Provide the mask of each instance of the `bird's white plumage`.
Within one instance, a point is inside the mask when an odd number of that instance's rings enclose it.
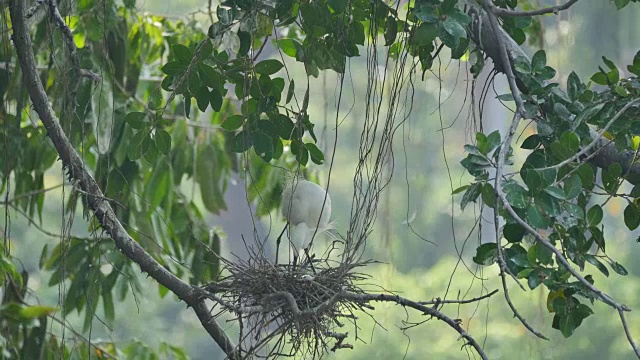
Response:
[[[289,223],[291,227],[290,232],[290,241],[299,249],[307,247],[311,241],[317,227],[318,233],[328,229],[331,213],[331,200],[326,191],[318,185],[310,181],[303,179],[292,179],[285,187],[282,194],[282,213]]]

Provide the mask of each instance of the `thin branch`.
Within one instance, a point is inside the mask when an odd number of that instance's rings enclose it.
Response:
[[[526,11],[510,10],[502,8],[497,7],[492,4],[490,6],[491,10],[498,16],[523,17],[542,15],[552,13],[558,15],[560,11],[566,10],[576,3],[579,0],[570,0],[565,3],[561,5],[552,6],[539,9]]]
[[[581,159],[579,158],[588,153],[592,148],[598,144],[604,135],[612,125],[625,112],[632,106],[638,103],[640,103],[640,99],[636,99],[629,102],[614,115],[609,121],[606,125],[588,145],[575,154],[569,158],[557,164],[548,167],[540,168],[535,169],[540,170],[557,169],[562,167],[572,162]]]
[[[47,0],[49,7],[51,16],[62,33],[64,41],[68,49],[71,60],[72,68],[77,78],[71,80],[71,88],[69,92],[66,107],[66,116],[70,116],[74,113],[77,92],[79,84],[79,78],[82,73],[79,58],[77,54],[77,48],[74,39],[74,35],[63,19],[59,11],[56,0]]]
[[[504,199],[500,195],[502,190],[500,182],[504,168],[507,155],[520,121],[522,119],[524,110],[524,104],[520,95],[505,44],[499,36],[496,36],[499,53],[504,65],[504,70],[508,80],[509,86],[515,100],[517,107],[508,132],[501,146],[496,167],[496,174],[494,186],[496,193],[497,200]],[[531,333],[542,339],[548,340],[548,338],[533,328],[519,312],[512,302],[508,292],[505,275],[508,270],[503,256],[499,226],[499,213],[498,215],[500,201],[496,201],[496,205],[494,208],[494,222],[500,274],[506,301],[516,317]],[[490,0],[484,0],[483,4],[489,18],[491,29],[495,34],[499,34],[499,25],[496,17],[492,10],[492,4]]]
[[[506,273],[509,273],[521,287],[524,291],[524,289],[520,283],[511,272],[508,268],[505,261],[501,243],[502,239],[500,235],[499,216],[498,212],[499,206],[495,206],[493,213],[494,215],[494,224],[496,237],[498,260],[498,266],[499,264],[501,282],[504,293],[505,300],[515,316],[525,327],[528,330],[533,334],[538,337],[545,340],[550,340],[544,335],[538,331],[522,316],[513,303],[510,296],[506,281]],[[497,194],[497,190],[496,191],[496,205],[500,204],[500,198]],[[499,180],[496,176],[495,185],[498,190]]]
[[[88,206],[94,213],[102,227],[114,241],[117,248],[126,256],[140,266],[141,270],[153,278],[160,284],[166,287],[193,308],[202,325],[209,334],[230,358],[237,359],[238,355],[233,344],[211,315],[197,289],[184,282],[166,269],[160,264],[135,241],[129,235],[117,218],[109,203],[104,199],[104,195],[96,182],[85,167],[82,160],[69,141],[62,129],[47,96],[37,72],[31,38],[24,19],[24,1],[10,1],[10,15],[13,26],[13,39],[23,73],[24,81],[35,109],[39,115],[60,157],[70,176],[78,181],[80,186],[87,194],[86,199]]]
[[[440,298],[436,298],[436,300],[417,302],[421,305],[435,305],[437,307],[442,304],[467,304],[479,301],[492,296],[498,292],[498,289],[494,289],[494,290],[484,295],[477,297],[469,299],[461,300],[441,300]]]
[[[460,334],[460,336],[466,340],[468,344],[472,346],[483,359],[489,359],[480,345],[476,342],[474,338],[462,328],[458,319],[453,319],[434,308],[425,306],[411,300],[394,295],[384,294],[361,294],[347,293],[347,298],[351,300],[356,300],[364,302],[378,301],[385,302],[394,302],[399,305],[409,307],[422,312],[426,315],[432,316],[446,323]]]
[[[500,197],[505,209],[514,219],[517,223],[525,228],[535,239],[554,253],[558,262],[566,268],[575,278],[596,295],[605,303],[619,311],[628,311],[632,310],[628,306],[619,303],[596,287],[589,282],[572,267],[561,252],[547,239],[534,229],[517,214],[508,202],[502,189],[496,189],[499,193]]]
[[[32,219],[29,215],[14,204],[8,202],[7,206],[12,208],[21,215],[28,221],[30,225],[32,225],[38,230],[44,234],[50,237],[55,238],[60,238],[61,236],[59,233],[57,234],[47,230],[40,226],[36,220]]]
[[[364,306],[368,307],[367,303],[376,301],[383,302],[392,302],[405,307],[409,307],[419,311],[426,315],[434,317],[446,323],[452,328],[458,332],[465,341],[475,349],[482,359],[489,359],[484,351],[474,338],[461,327],[461,321],[458,319],[453,319],[438,310],[436,306],[430,307],[418,302],[401,297],[397,295],[385,294],[366,294],[343,291],[336,293],[329,299],[312,308],[301,310],[292,294],[286,291],[278,291],[264,297],[261,305],[244,307],[235,305],[223,300],[219,297],[213,294],[203,290],[203,295],[215,301],[227,309],[240,315],[244,314],[267,313],[273,311],[276,307],[287,306],[291,312],[295,321],[299,320],[306,316],[312,316],[325,311],[341,300],[348,300],[356,302]],[[470,300],[470,302],[480,301],[497,293],[497,289],[487,295]],[[280,302],[284,299],[284,303]]]
[[[619,315],[622,323],[625,334],[637,357],[640,358],[640,351],[634,341],[630,333],[630,331],[627,324],[625,316],[624,311],[620,310],[618,310]]]
[[[15,196],[11,199],[4,201],[0,201],[0,205],[8,205],[13,203],[21,199],[26,198],[44,193],[58,188],[67,185],[63,183],[51,187],[39,190],[35,190],[20,194],[16,196]]]

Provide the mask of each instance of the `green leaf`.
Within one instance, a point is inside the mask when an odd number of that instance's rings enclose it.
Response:
[[[222,128],[228,131],[234,131],[238,129],[243,125],[245,117],[241,115],[235,115],[228,117],[221,125]]]
[[[211,88],[216,88],[216,89],[220,87],[221,80],[220,76],[216,70],[212,67],[203,63],[198,63],[198,72],[201,78],[206,85]]]
[[[213,146],[206,144],[201,144],[198,148],[196,163],[196,168],[194,171],[196,174],[196,180],[200,187],[202,201],[206,209],[211,212],[217,214],[221,210],[226,209],[223,192],[220,190],[222,179],[220,179],[221,173],[220,164],[218,162],[219,156]],[[237,139],[233,138],[231,147],[234,147],[233,141]]]
[[[550,249],[538,242],[539,243],[535,243],[535,248],[536,258],[539,260],[541,264],[548,265],[552,265],[553,263],[553,253]]]
[[[542,283],[544,274],[539,270],[541,269],[535,269],[534,271],[530,272],[527,278],[529,288],[532,290],[536,288]]]
[[[572,71],[568,77],[567,84],[567,90],[569,97],[571,101],[575,101],[579,96],[583,88],[583,86],[580,80],[578,75],[574,72]]]
[[[156,165],[145,187],[145,197],[149,202],[149,209],[154,210],[161,205],[164,199],[166,199],[171,191],[171,173],[167,161],[160,161],[155,164]]]
[[[472,185],[465,185],[455,189],[452,193],[452,195],[454,195],[462,192],[469,188]]]
[[[604,56],[602,56],[603,63],[604,62],[610,70],[614,70],[616,71],[618,70],[614,63],[611,60]]]
[[[630,0],[614,0],[614,3],[617,9],[619,10],[625,7],[629,4]]]
[[[162,66],[161,71],[166,74],[169,75],[175,75],[173,76],[181,75],[185,71],[187,66],[184,64],[178,61],[171,61],[166,64]]]
[[[148,108],[152,110],[156,110],[160,108],[162,104],[163,100],[162,92],[160,87],[158,87],[153,90],[149,96],[148,103]]]
[[[303,47],[301,43],[294,39],[286,38],[284,39],[278,39],[277,43],[281,50],[288,56],[298,59],[298,54],[302,55]]]
[[[24,319],[34,319],[49,315],[59,310],[59,309],[55,307],[45,306],[25,306],[20,309],[20,317]]]
[[[514,69],[518,72],[522,74],[527,75],[531,73],[531,66],[528,62],[524,61],[517,61],[514,65]],[[511,95],[513,94],[508,93]],[[513,97],[510,98],[513,99]]]
[[[516,183],[512,183],[504,186],[503,189],[506,195],[507,200],[513,207],[522,209],[527,208],[529,204],[527,192],[523,187]]]
[[[209,90],[207,86],[205,85],[201,85],[198,89],[195,94],[195,96],[199,110],[203,112],[206,111],[206,110],[209,105]]]
[[[294,79],[291,79],[290,82],[287,92],[287,94],[285,104],[288,104],[291,100],[295,92],[295,84]]]
[[[447,33],[451,35],[456,38],[466,38],[466,31],[462,25],[454,19],[448,17],[442,24]]]
[[[324,156],[322,152],[315,144],[311,143],[305,143],[305,146],[309,152],[311,159],[314,163],[319,165],[323,164],[324,160]]]
[[[484,157],[484,155],[477,146],[467,144],[463,147],[465,151],[471,154],[480,156]]]
[[[415,45],[419,46],[423,46],[432,44],[435,39],[437,38],[438,34],[438,28],[435,24],[429,23],[422,23],[415,32],[414,37],[414,41]]]
[[[219,21],[222,25],[228,25],[232,22],[234,17],[231,9],[227,9],[223,7],[219,6],[218,6],[216,10],[216,14]]]
[[[466,25],[470,24],[471,20],[471,17],[459,9],[455,8],[457,9],[453,9],[453,12],[449,13],[448,16],[455,20],[462,25],[466,26]],[[457,4],[457,0],[454,1],[451,2],[453,2],[452,7],[456,2]]]
[[[537,71],[538,76],[535,78],[540,81],[549,80],[553,78],[556,74],[556,70],[548,66],[544,66],[541,70]]]
[[[191,61],[193,57],[193,53],[187,46],[180,44],[173,44],[171,48],[174,55],[176,59],[177,60],[181,63],[188,65]]]
[[[489,183],[485,183],[482,189],[481,197],[484,204],[490,208],[495,208],[496,198],[495,190],[493,186]]]
[[[542,179],[539,172],[535,171],[528,167],[523,166],[520,171],[520,175],[523,180],[525,184],[528,188],[532,195],[538,193],[542,188]],[[563,194],[564,197],[564,191]]]
[[[529,223],[535,228],[542,229],[546,229],[550,225],[547,219],[537,206],[529,206],[527,210],[527,218]]]
[[[109,288],[108,290],[103,288],[102,295],[102,297],[103,309],[106,320],[112,323],[115,318],[115,311],[112,294],[111,290]]]
[[[280,61],[273,59],[267,59],[269,60],[264,60],[255,65],[254,69],[256,73],[264,75],[271,75],[276,73],[285,66]]]
[[[588,226],[595,226],[599,224],[602,220],[603,218],[603,211],[600,205],[595,205],[589,209],[587,213],[587,218],[586,218]]]
[[[522,149],[534,149],[540,145],[541,141],[539,135],[535,134],[526,138],[523,142],[521,146]]]
[[[487,136],[485,141],[481,144],[479,142],[478,146],[479,150],[485,155],[487,155],[492,151],[496,149],[500,144],[501,139],[500,132],[496,130]]]
[[[619,85],[616,85],[614,88],[615,92],[620,96],[622,97],[626,97],[629,96],[629,92],[623,87]]]
[[[581,123],[585,123],[589,122],[590,119],[602,110],[606,103],[598,103],[587,108],[578,115],[574,121],[574,123],[578,125]]]
[[[550,146],[552,154],[560,161],[563,161],[569,159],[574,153],[566,146],[558,141],[554,141]]]
[[[256,152],[265,162],[271,161],[273,157],[274,148],[273,143],[273,138],[266,134],[262,132],[256,132],[253,139],[255,153]]]
[[[476,200],[480,194],[482,189],[482,183],[478,182],[473,184],[467,189],[467,190],[463,196],[462,200],[461,201],[461,210],[464,210],[468,203]]]
[[[253,145],[252,139],[249,132],[245,130],[238,132],[231,142],[231,151],[233,152],[240,153],[244,152],[252,147]]]
[[[509,93],[505,93],[507,94],[503,94],[496,96],[496,100],[497,99],[501,101],[514,101],[514,99],[513,94]]]
[[[534,72],[537,72],[543,69],[546,65],[547,60],[546,57],[546,52],[543,50],[539,50],[533,55],[531,63],[531,66]]]
[[[559,324],[560,330],[564,337],[567,338],[571,336],[575,330],[576,326],[575,321],[572,315],[570,313],[568,314],[560,317]]]
[[[130,160],[134,161],[140,159],[148,150],[151,144],[151,140],[149,131],[141,130],[134,135],[131,139],[129,143],[128,152],[128,156]]]
[[[606,245],[603,233],[602,232],[599,228],[593,226],[589,228],[590,234],[591,232],[591,237],[593,240],[603,252],[606,252]]]
[[[574,174],[564,181],[564,190],[566,195],[566,199],[572,199],[578,196],[582,191],[582,183],[579,175]]]
[[[567,202],[566,204],[565,202],[565,209],[571,216],[580,220],[583,220],[585,216],[583,208],[575,204]]]
[[[590,80],[597,84],[602,85],[608,85],[608,80],[607,76],[603,73],[601,72],[597,72],[591,76]]]
[[[340,0],[328,0],[328,4],[334,12],[339,14],[344,13],[348,6],[349,6],[349,2],[348,1]]]
[[[593,168],[588,164],[587,163],[583,163],[583,164],[579,166],[577,170],[577,174],[580,176],[582,184],[585,189],[589,189],[593,188],[594,185],[595,175]]]
[[[561,212],[560,205],[557,199],[551,196],[548,193],[544,192],[536,196],[535,201],[539,207],[547,216],[554,217],[558,216]]]
[[[608,277],[609,276],[609,272],[605,265],[597,259],[597,258],[590,254],[585,254],[584,256],[586,261],[592,264],[593,265],[606,276]]]
[[[512,243],[520,242],[523,238],[526,233],[526,229],[519,224],[514,223],[508,224],[504,226],[503,231],[504,238],[508,241]]]
[[[212,107],[213,111],[218,112],[221,110],[223,102],[223,97],[219,90],[217,89],[213,89],[209,94],[209,100]]]
[[[567,199],[565,193],[565,191],[560,188],[556,186],[552,185],[552,186],[547,187],[544,191],[555,198],[561,200],[565,200]]]
[[[168,132],[163,129],[156,129],[155,134],[155,140],[157,149],[163,154],[166,155],[168,154],[171,148],[171,136]]]
[[[628,275],[628,271],[620,264],[610,259],[609,258],[609,263],[612,269],[615,272],[620,275],[624,276]]]
[[[148,126],[149,120],[148,122],[147,114],[143,112],[131,112],[126,115],[125,120],[132,128],[137,129],[142,129]]]
[[[631,202],[627,206],[624,211],[624,221],[626,226],[631,230],[635,230],[640,224],[640,211],[638,208],[638,206]]]
[[[275,159],[279,159],[282,155],[284,151],[284,148],[282,140],[278,137],[277,137],[275,138],[274,139],[274,147],[273,158]]]
[[[239,58],[247,55],[251,47],[252,40],[251,35],[249,32],[244,31],[240,30],[237,34],[239,40],[239,44],[240,44],[237,51],[237,57]]]
[[[473,258],[473,260],[476,264],[488,266],[496,262],[497,258],[498,258],[497,247],[495,243],[486,243],[479,246],[476,250],[476,254]]]
[[[430,23],[434,23],[435,22],[439,19],[434,12],[434,8],[431,6],[426,5],[422,5],[421,7],[416,10],[414,8],[414,13],[415,17],[424,22]]]
[[[396,20],[391,16],[389,16],[386,21],[385,26],[384,34],[385,42],[385,46],[389,46],[393,44],[395,42],[397,34],[398,28]],[[338,1],[345,2],[341,0],[340,0],[336,0]]]
[[[567,131],[562,134],[560,138],[560,142],[564,145],[571,151],[575,153],[579,150],[580,140],[578,136],[575,132],[571,131]],[[559,114],[558,107],[562,108],[566,113],[559,117],[565,118],[569,118],[570,114],[564,105],[558,103],[554,109],[556,109],[556,113]]]

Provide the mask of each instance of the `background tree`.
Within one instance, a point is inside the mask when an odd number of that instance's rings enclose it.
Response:
[[[3,259],[3,349],[7,357],[108,356],[151,352],[143,343],[133,343],[128,348],[86,341],[79,352],[66,344],[67,316],[74,311],[84,315],[84,331],[91,335],[95,318],[109,324],[115,317],[114,296],[123,301],[131,287],[141,293],[138,268],[158,282],[161,297],[171,292],[193,309],[205,330],[229,357],[305,353],[314,356],[351,347],[360,336],[343,330],[344,318],[353,323],[377,301],[393,302],[446,322],[480,357],[487,357],[482,345],[442,309],[447,303],[475,303],[496,293],[485,289],[478,294],[420,303],[366,286],[365,269],[371,266],[371,237],[379,202],[394,173],[394,142],[414,104],[415,84],[431,72],[437,78],[443,49],[448,48],[452,59],[461,59],[475,80],[490,59],[495,70],[506,75],[510,92],[497,98],[512,103],[513,116],[506,133],[483,131],[482,107],[488,91],[473,99],[470,127],[477,131],[461,163],[474,181],[451,191],[462,194],[461,209],[477,201],[478,224],[484,215],[492,218],[493,238],[481,237],[472,261],[480,265],[498,264],[503,293],[510,310],[531,333],[546,339],[545,330],[532,326],[510,299],[509,283],[547,288],[546,303],[554,328],[567,338],[593,313],[592,304],[600,301],[616,311],[631,348],[638,353],[625,319],[627,305],[602,291],[590,272],[628,274],[624,266],[608,256],[603,210],[612,197],[627,202],[621,221],[632,231],[640,225],[637,184],[639,54],[633,58],[626,77],[608,57],[586,84],[571,72],[562,88],[542,49],[529,58],[520,46],[528,39],[535,45],[542,26],[540,15],[564,12],[578,1],[547,7],[516,1],[491,2],[425,1],[387,3],[382,1],[227,1],[204,12],[210,26],[204,32],[195,16],[187,22],[139,14],[133,2],[88,1],[72,4],[50,0],[27,6],[20,1],[3,2],[4,35],[2,51],[2,166],[5,213]],[[248,246],[244,259],[221,256],[221,232],[208,227],[205,214],[226,211],[225,193],[230,184],[241,179],[257,215],[268,216],[279,204],[284,168],[295,174],[329,162],[324,188],[330,188],[342,116],[344,84],[356,58],[366,58],[366,97],[359,123],[352,125],[359,134],[351,210],[345,234],[326,252],[317,249],[315,264],[275,266],[271,249],[277,232],[231,240]],[[36,227],[42,228],[45,194],[60,188],[62,231],[54,248],[43,246],[39,267],[52,273],[48,285],[60,291],[59,306],[41,306],[29,289],[28,271],[19,272],[11,253],[13,216],[24,216]],[[319,115],[309,110],[316,95],[313,80],[329,70],[336,74],[334,148],[318,142]],[[514,138],[523,119],[534,121],[536,131],[516,147]],[[225,332],[215,320],[224,313],[232,314],[240,329]],[[77,236],[72,227],[77,212],[85,217],[88,236]],[[59,186],[45,187],[45,175],[57,173]],[[48,335],[49,322],[61,323],[61,334]],[[160,351],[183,357],[181,350],[166,344]],[[403,326],[404,331],[421,324],[412,315]],[[305,75],[290,76],[294,68],[304,68]],[[617,8],[627,7],[631,1],[614,1]],[[50,170],[59,157],[63,168]]]

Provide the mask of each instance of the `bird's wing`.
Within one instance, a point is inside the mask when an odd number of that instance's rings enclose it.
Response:
[[[307,241],[310,241],[311,233],[309,228],[306,223],[302,222],[295,226],[294,226],[290,233],[290,239],[293,245],[299,250],[305,248],[309,245]]]

